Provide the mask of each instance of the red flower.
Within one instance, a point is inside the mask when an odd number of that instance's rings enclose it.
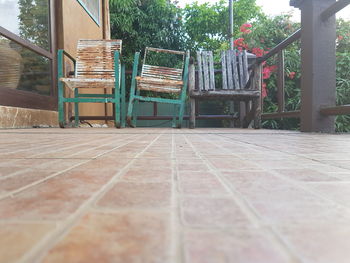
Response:
[[[268,96],[267,90],[267,86],[265,82],[263,82],[262,87],[262,98],[264,98]]]
[[[251,28],[252,26],[251,24],[247,23],[243,24],[240,28],[240,31],[245,34],[248,34],[252,32],[252,31],[247,28]]]
[[[263,70],[263,79],[267,79],[270,78],[271,74],[270,68],[269,67],[265,67]]]
[[[340,41],[344,39],[344,37],[340,35],[337,37],[338,41]]]
[[[262,57],[264,54],[264,50],[259,48],[253,48],[252,51],[252,53],[256,55],[258,57]]]
[[[277,66],[275,65],[271,65],[273,66],[267,66],[263,68],[263,79],[269,79],[271,75],[277,68]]]
[[[290,72],[289,74],[289,78],[291,79],[295,79],[294,78],[296,74],[296,72]]]
[[[244,49],[248,49],[248,45],[244,42],[244,38],[239,38],[234,41],[234,46],[238,47],[238,50],[242,50],[244,47]]]

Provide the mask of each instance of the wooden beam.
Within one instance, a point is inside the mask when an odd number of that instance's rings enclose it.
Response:
[[[339,0],[330,6],[325,10],[321,13],[321,17],[322,21],[326,21],[327,20],[332,16],[336,14],[338,12],[344,8],[348,5],[350,4],[350,0]]]
[[[273,113],[266,113],[262,114],[262,119],[266,120],[267,119],[272,119],[289,118],[300,118],[300,111],[291,111],[291,112]]]
[[[38,54],[47,58],[52,59],[54,58],[53,54],[46,50],[38,46],[37,46],[28,40],[22,38],[4,28],[0,26],[0,34],[13,41],[30,50]]]
[[[350,105],[344,105],[340,106],[330,107],[325,108],[321,108],[320,113],[321,111],[321,114],[329,116],[332,115],[349,115],[350,113]]]
[[[258,63],[261,63],[265,61],[271,57],[277,54],[278,54],[279,51],[284,49],[294,42],[301,38],[301,29],[299,29],[286,39],[284,40],[275,47],[268,52],[267,54],[262,57],[257,59]]]

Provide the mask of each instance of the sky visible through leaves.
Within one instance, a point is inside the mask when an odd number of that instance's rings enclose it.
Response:
[[[272,15],[272,16],[277,15],[279,15],[283,13],[288,13],[292,12],[293,16],[293,18],[292,16],[293,21],[298,22],[300,21],[300,12],[298,9],[294,8],[289,5],[289,0],[256,0],[256,3],[260,6],[261,6],[265,14]],[[338,13],[337,17],[340,17],[347,20],[350,20],[350,5],[349,5],[340,12]],[[178,0],[180,6],[183,7],[187,4],[191,4],[195,0]],[[200,3],[209,2],[209,3],[213,3],[218,2],[215,0],[196,0]]]

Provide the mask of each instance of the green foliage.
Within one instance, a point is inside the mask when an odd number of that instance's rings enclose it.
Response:
[[[19,33],[22,38],[26,39],[39,46],[47,50],[50,50],[49,23],[49,0],[19,0],[18,3],[20,12],[18,16],[19,26]],[[22,68],[21,81],[18,88],[23,90],[35,92],[46,95],[50,95],[50,84],[51,80],[50,67],[50,62],[47,58],[43,57],[28,49],[20,47],[16,44],[12,44],[19,52],[21,56]]]
[[[337,52],[337,90],[336,88],[337,94],[337,102],[336,100],[337,105],[343,105],[350,104],[350,52],[347,50],[348,46],[342,46],[338,48],[344,52]],[[337,131],[342,132],[350,132],[350,115],[340,115],[342,116],[337,116],[336,121],[336,127]]]
[[[196,2],[186,6],[183,11],[185,23],[184,24],[185,30],[188,37],[187,42],[187,48],[194,51],[200,49],[216,50],[220,49],[223,43],[229,39],[229,18],[228,1],[220,0],[219,2],[212,4],[207,3],[199,4]],[[234,13],[234,35],[239,34],[239,25],[254,18],[256,18],[262,15],[259,7],[255,4],[255,0],[239,0],[233,3]]]
[[[127,64],[131,66],[134,52],[142,50],[148,46],[169,49],[181,50],[184,49],[184,33],[182,29],[182,24],[181,9],[174,4],[166,0],[113,0],[110,7],[111,13],[111,29],[113,38],[123,39],[123,55],[126,59]]]
[[[20,14],[18,15],[19,23],[20,36],[25,39],[29,40],[35,44],[45,49],[49,49],[49,23],[48,14],[49,6],[48,0],[18,0]]]

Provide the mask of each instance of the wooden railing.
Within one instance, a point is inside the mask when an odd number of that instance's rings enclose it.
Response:
[[[265,61],[274,56],[277,56],[277,101],[278,111],[274,113],[263,113],[262,116],[263,119],[295,118],[300,118],[302,113],[300,110],[296,111],[285,111],[285,65],[284,50],[290,46],[293,43],[301,38],[302,29],[299,29],[289,37],[272,49],[266,54],[262,57],[257,60],[257,64],[261,64]],[[339,0],[327,8],[320,14],[322,21],[326,21],[331,17],[349,4],[350,4],[350,0]],[[326,107],[321,107],[319,110],[320,113],[325,116],[338,115],[345,115],[350,114],[350,105],[340,105],[342,106]],[[263,106],[263,100],[262,103]]]
[[[267,119],[288,118],[300,118],[300,111],[288,111],[290,112],[285,111],[285,77],[284,79],[285,71],[285,65],[284,50],[292,44],[301,38],[301,28],[294,33],[275,47],[262,57],[257,59],[257,64],[260,65],[267,60],[272,57],[277,55],[277,99],[278,111],[275,113],[262,113],[262,119]],[[261,105],[263,105],[263,97],[262,101]]]

